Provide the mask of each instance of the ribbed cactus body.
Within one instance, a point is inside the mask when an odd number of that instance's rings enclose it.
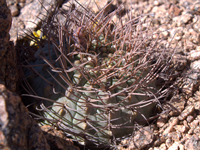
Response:
[[[45,35],[48,39],[55,38],[39,49],[35,55],[36,61],[28,63],[34,67],[25,72],[27,80],[34,92],[33,93],[39,96],[42,100],[40,104],[40,109],[44,118],[44,122],[55,126],[71,136],[80,143],[91,143],[99,145],[109,146],[119,139],[130,135],[134,132],[136,123],[147,123],[147,119],[154,114],[156,105],[165,95],[162,90],[156,87],[156,79],[160,72],[164,71],[170,57],[167,50],[160,49],[155,40],[151,42],[150,31],[139,31],[141,24],[136,25],[137,20],[130,20],[124,24],[117,24],[111,29],[110,25],[112,23],[112,16],[103,18],[102,15],[96,15],[100,17],[93,17],[83,14],[82,17],[86,18],[85,23],[80,27],[83,21],[75,18],[76,13],[70,13],[65,16],[66,20],[66,24],[62,25],[56,23],[52,25],[54,30]],[[78,17],[81,15],[78,10]],[[74,27],[72,32],[71,26]]]
[[[149,99],[148,92],[139,86],[137,80],[139,81],[143,79],[151,68],[145,69],[144,72],[138,71],[131,77],[131,70],[138,65],[138,61],[127,67],[130,71],[122,75],[120,69],[124,67],[124,64],[120,58],[115,57],[115,62],[110,66],[107,64],[110,59],[104,57],[104,61],[96,64],[96,66],[92,61],[87,60],[92,60],[90,56],[83,55],[85,63],[80,61],[80,57],[76,56],[72,63],[74,67],[69,68],[67,75],[63,72],[59,73],[53,71],[45,65],[33,68],[37,71],[38,76],[29,76],[29,71],[27,72],[28,80],[34,90],[38,95],[55,101],[54,103],[51,101],[43,101],[43,106],[48,108],[50,106],[52,107],[42,115],[47,119],[46,124],[49,120],[57,122],[61,129],[65,130],[81,143],[84,143],[88,141],[94,141],[94,143],[109,144],[113,138],[113,137],[118,138],[131,134],[134,129],[134,122],[141,121],[145,122],[145,117],[148,118],[153,114],[153,108],[155,108],[155,102],[148,102]],[[46,57],[44,62],[39,58],[30,65],[42,64],[46,64],[46,62],[50,62],[50,57]],[[54,63],[54,67],[60,67],[60,63],[56,62],[57,56],[56,58],[52,48],[50,52]],[[116,65],[117,70],[112,77],[106,77],[106,75],[115,71],[111,68]],[[153,90],[149,91],[155,92],[155,81],[151,82],[148,87],[152,86]],[[41,50],[45,53],[48,53],[50,47],[46,46]],[[95,71],[97,66],[101,66],[99,70]],[[100,70],[108,70],[107,74]],[[120,80],[118,77],[120,73],[121,75]],[[70,78],[67,83],[67,78]],[[73,68],[77,66],[77,69]],[[141,108],[145,104],[147,105]],[[108,71],[110,67],[110,72]]]

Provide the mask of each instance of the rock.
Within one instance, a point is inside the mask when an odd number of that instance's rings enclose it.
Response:
[[[190,97],[197,91],[200,84],[199,78],[200,78],[199,74],[199,70],[195,68],[192,68],[192,67],[196,67],[194,66],[192,66],[192,63],[190,67],[191,67],[191,70],[189,70],[189,72],[188,76],[185,77],[183,82],[184,84],[182,88],[183,93],[184,91],[184,96],[188,97],[188,98]],[[196,60],[195,62],[197,62]]]
[[[190,51],[188,55],[188,59],[192,61],[200,59],[200,51],[198,50],[194,50]]]
[[[147,126],[148,127],[143,127],[139,129],[140,130],[135,132],[133,137],[131,138],[134,140],[123,140],[121,143],[121,145],[129,147],[126,149],[142,149],[146,147],[152,143],[153,141],[153,133],[151,128]]]
[[[161,143],[166,144],[164,143],[166,140],[164,136],[163,136],[158,136],[154,143],[154,146],[158,146],[163,144]]]
[[[193,27],[196,32],[200,33],[200,16],[197,16],[193,22],[194,22]]]
[[[200,3],[196,2],[198,3],[194,3],[191,7],[191,11],[192,10],[196,13],[194,14],[200,15]]]
[[[11,20],[12,20],[10,11],[7,6],[4,0],[1,0],[0,3],[0,14],[4,14],[0,16],[0,34],[1,32],[0,37],[0,66],[1,66],[0,75],[1,80],[5,78],[5,70],[6,66],[4,65],[6,65],[3,59],[5,55],[6,51],[7,53],[7,48],[9,44],[9,32],[11,25]]]
[[[175,130],[178,131],[182,133],[185,133],[187,130],[186,126],[182,125],[177,125],[173,128],[177,129]]]
[[[198,150],[200,146],[200,139],[197,135],[193,135],[192,137],[188,139],[185,143],[185,149],[192,150]]]
[[[179,0],[169,0],[170,2],[175,4],[179,2]]]
[[[193,16],[191,14],[187,13],[184,14],[180,16],[177,16],[173,18],[174,24],[175,25],[177,25],[179,27],[184,26],[190,22],[191,21],[192,21]]]
[[[186,120],[187,120],[188,123],[192,122],[194,119],[195,118],[191,115],[189,115]]]
[[[189,125],[190,127],[190,131],[189,129],[188,134],[193,134],[195,129],[196,129],[198,125],[200,122],[200,120],[198,119],[193,120]],[[198,117],[198,116],[197,115],[197,117]]]
[[[173,97],[172,97],[170,101],[171,105],[173,106],[172,109],[172,110],[169,114],[172,116],[176,116],[180,114],[183,110],[184,109],[185,101],[184,97],[177,95]]]
[[[15,5],[16,4],[18,0],[6,0],[8,7],[12,5]]]
[[[199,44],[200,42],[200,34],[195,32],[194,33],[190,35],[189,39],[192,43],[197,44]]]
[[[167,150],[166,144],[164,142],[162,145],[161,143],[160,150]]]
[[[195,47],[194,43],[190,42],[192,41],[186,40],[184,45],[184,49],[188,51],[190,51],[194,49],[195,49]]]
[[[88,7],[88,9],[94,11],[92,12],[98,13],[108,2],[108,0],[96,0],[95,3],[90,2],[92,1],[79,0],[77,1],[85,7]],[[68,10],[73,2],[74,5],[76,6],[74,7],[81,8],[79,4],[78,3],[74,3],[74,1],[72,0],[68,0],[70,1],[66,1],[63,5],[62,8],[66,10]]]
[[[0,130],[0,141],[1,145],[0,149],[5,150],[10,150],[8,149],[17,150],[25,150],[29,149],[36,150],[50,150],[50,148],[48,144],[47,143],[42,131],[35,121],[29,116],[29,113],[27,109],[23,104],[21,101],[20,97],[6,89],[4,85],[0,84],[0,108],[1,106],[0,113],[0,125],[1,123]]]
[[[165,143],[168,148],[172,146],[173,142],[171,138],[168,138]]]
[[[200,135],[200,126],[198,126],[194,129],[194,133],[198,135]]]
[[[5,0],[0,0],[0,41],[0,67],[1,65],[0,72],[0,84],[4,84],[9,90],[14,91],[16,90],[16,83],[18,79],[17,65],[16,61],[17,63],[16,51],[15,51],[13,43],[9,41],[10,38],[9,31],[11,27],[11,23],[12,19],[11,17],[11,13],[6,4]]]
[[[164,3],[163,2],[162,0],[155,0],[154,3],[155,6],[158,6]]]
[[[192,62],[190,65],[191,68],[194,69],[200,69],[200,60],[195,60],[197,61]],[[199,57],[197,55],[194,57]]]
[[[181,138],[182,137],[180,132],[172,132],[168,134],[168,138],[172,139],[174,141],[178,142]]]
[[[179,143],[177,142],[173,143],[168,149],[169,150],[179,150]]]
[[[178,120],[182,120],[186,119],[187,116],[191,115],[194,111],[194,106],[187,106],[184,111],[180,114],[178,118],[180,119]]]
[[[11,40],[15,43],[17,39],[17,37],[18,36],[19,36],[18,38],[23,38],[21,37],[25,36],[25,33],[31,30],[32,31],[36,29],[41,21],[47,18],[47,16],[50,18],[56,7],[57,7],[63,3],[63,0],[33,0],[31,1],[26,1],[26,3],[24,7],[20,10],[20,12],[19,16],[15,19],[14,19],[12,28],[11,29],[11,35],[12,33]],[[21,21],[22,21],[25,27],[24,29],[21,29],[16,26],[20,20]]]
[[[170,34],[171,38],[174,38],[174,40],[179,41],[181,40],[183,35],[184,35],[183,28],[184,27],[177,27],[179,28],[175,28],[171,30]]]
[[[166,114],[162,114],[162,116],[161,114],[157,120],[157,127],[163,127],[167,121],[168,119],[168,115]]]
[[[171,4],[171,5],[169,9],[169,14],[172,15],[177,16],[181,14],[181,12],[182,12],[180,8],[176,5]]]
[[[73,145],[73,141],[69,139],[66,138],[66,135],[63,134],[64,132],[57,130],[53,127],[49,125],[45,125],[40,128],[44,131],[44,133],[45,137],[52,150],[80,150],[79,148]]]
[[[171,120],[171,122],[168,127],[164,130],[163,135],[166,136],[171,132],[173,131],[175,125],[177,125],[179,120],[177,119],[179,118],[174,117],[170,118]]]
[[[19,13],[19,11],[16,5],[12,5],[8,8],[12,11],[11,12],[12,17],[17,16]]]

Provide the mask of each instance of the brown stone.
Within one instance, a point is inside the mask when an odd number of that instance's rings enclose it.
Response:
[[[8,8],[11,10],[11,14],[13,17],[18,15],[19,13],[19,11],[16,5],[12,5]]]
[[[67,138],[62,131],[58,130],[57,130],[53,127],[49,125],[45,125],[40,128],[43,130],[43,131],[46,139],[52,150],[80,150],[78,147],[74,146],[73,141]]]
[[[6,51],[7,53],[7,48],[9,44],[9,32],[11,25],[11,20],[12,20],[10,11],[7,6],[5,1],[3,0],[1,0],[0,3],[0,14],[3,14],[0,17],[0,67],[1,65],[0,74],[0,83],[5,83],[4,78],[5,80],[5,75],[6,63],[4,58]]]
[[[164,114],[160,115],[157,121],[157,126],[159,127],[163,127],[167,121],[168,119],[168,115],[167,114]]]
[[[200,138],[196,135],[192,135],[194,136],[190,136],[192,137],[188,139],[185,143],[185,149],[191,150],[195,150],[199,149],[200,145]]]
[[[169,9],[169,14],[172,15],[176,16],[180,15],[182,11],[181,10],[177,5],[174,5],[172,4]]]
[[[152,131],[150,127],[147,126],[147,127],[140,128],[138,132],[137,130],[134,134],[134,137],[131,138],[134,140],[129,141],[131,140],[123,140],[121,143],[121,144],[129,147],[126,149],[141,149],[145,148],[150,144],[151,144],[153,140],[153,136],[154,136]]]
[[[177,125],[179,120],[177,119],[179,118],[173,117],[175,118],[171,118],[171,122],[168,127],[167,127],[163,133],[163,135],[166,135],[173,131],[175,125]]]
[[[189,115],[186,120],[187,120],[188,123],[192,122],[194,119],[195,118],[191,115]]]
[[[172,104],[172,110],[169,114],[172,116],[174,116],[178,115],[183,111],[185,103],[185,99],[183,97],[176,95],[178,96],[174,96],[170,101],[171,106]]]
[[[182,112],[178,118],[180,119],[178,120],[182,120],[186,119],[187,116],[191,115],[194,111],[194,106],[187,106],[183,112]]]
[[[9,42],[10,37],[9,32],[11,25],[12,18],[11,17],[11,13],[6,4],[6,1],[2,0],[0,2],[0,43],[0,67],[1,65],[0,72],[0,83],[3,83],[9,90],[14,91],[16,90],[16,83],[18,79],[17,65],[17,61],[16,52],[14,48],[14,46],[12,42]]]
[[[50,148],[48,144],[47,143],[42,131],[35,121],[29,116],[29,113],[27,109],[23,104],[21,101],[20,97],[13,93],[7,90],[4,85],[0,84],[0,119],[1,126],[0,127],[0,149],[5,150],[26,150],[30,149],[35,150],[49,150]]]
[[[169,150],[179,150],[179,143],[177,142],[173,143],[168,149]]]

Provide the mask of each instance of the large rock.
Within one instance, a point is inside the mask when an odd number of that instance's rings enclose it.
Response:
[[[17,67],[17,61],[16,52],[14,48],[13,43],[9,41],[10,38],[9,31],[11,27],[11,22],[12,20],[10,11],[7,6],[5,0],[0,0],[0,83],[6,85],[6,86],[9,90],[14,91],[16,90],[16,83],[18,78]]]
[[[42,129],[39,126],[35,120],[31,118],[27,109],[23,104],[21,101],[20,97],[18,96],[14,93],[6,89],[4,85],[0,84],[0,140],[0,149],[3,150],[67,150],[65,149],[72,150],[79,150],[79,148],[75,146],[74,146],[73,142],[64,135],[63,132],[55,130],[53,127],[49,126],[43,126]]]
[[[63,0],[26,0],[23,7],[19,10],[19,15],[12,18],[13,20],[13,22],[12,27],[10,32],[11,36],[11,39],[15,44],[17,39],[20,39],[26,36],[26,33],[30,34],[30,31],[32,31],[36,29],[38,27],[42,20],[44,20],[49,17],[51,17],[55,9],[63,3]]]
[[[79,147],[74,146],[73,142],[70,138],[69,140],[64,133],[65,132],[59,131],[61,130],[56,130],[53,126],[47,125],[42,126],[41,128],[44,132],[45,137],[51,149],[52,150],[80,150]]]
[[[6,89],[4,85],[0,84],[0,136],[0,149],[5,150],[37,150],[50,150],[50,148],[41,129],[34,120],[30,117],[27,109],[22,103],[20,97]]]

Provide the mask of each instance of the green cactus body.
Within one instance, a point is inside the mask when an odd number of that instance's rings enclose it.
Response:
[[[133,35],[138,34],[133,24],[134,20],[124,25],[117,25],[111,32],[110,28],[111,18],[104,22],[99,18],[100,25],[94,27],[94,21],[90,18],[84,22],[89,24],[83,33],[78,33],[78,36],[72,36],[67,38],[66,45],[62,45],[63,41],[59,39],[62,36],[66,38],[66,36],[72,35],[71,30],[64,25],[58,28],[58,33],[64,33],[52,41],[37,51],[35,55],[36,61],[30,63],[35,70],[33,75],[29,70],[26,73],[26,78],[31,87],[38,96],[43,97],[50,100],[44,100],[40,107],[44,110],[43,115],[45,119],[43,123],[51,124],[62,130],[73,137],[77,141],[84,144],[90,143],[107,146],[112,145],[114,140],[130,135],[134,132],[135,122],[142,122],[146,123],[146,119],[152,116],[159,94],[159,89],[156,89],[155,81],[158,76],[158,72],[162,72],[162,68],[160,64],[168,58],[163,59],[163,50],[156,49],[155,44],[145,47],[144,46],[149,40]],[[75,18],[69,13],[67,17],[68,25],[75,24]],[[74,44],[69,43],[69,39],[74,37]],[[158,53],[157,61],[153,62]],[[128,37],[126,33],[133,34]],[[101,34],[96,34],[95,31],[99,33],[101,30]],[[81,29],[76,24],[75,27]],[[51,36],[47,33],[46,37]],[[87,41],[87,47],[84,42]],[[36,64],[44,64],[39,66]]]
[[[126,74],[122,74],[121,81],[115,76],[106,79],[105,74],[100,78],[97,76],[101,75],[100,71],[93,71],[95,67],[93,62],[89,62],[82,66],[82,72],[79,69],[69,72],[71,85],[70,86],[60,78],[59,73],[55,73],[44,67],[36,67],[38,73],[44,77],[42,78],[39,76],[35,78],[31,77],[27,78],[32,87],[38,95],[55,101],[55,102],[49,111],[44,112],[44,117],[47,118],[46,123],[50,120],[58,120],[60,128],[67,131],[71,132],[70,129],[75,130],[75,136],[72,132],[71,135],[81,143],[85,143],[84,144],[93,139],[93,143],[110,144],[113,137],[118,138],[131,134],[134,129],[134,122],[138,120],[145,120],[140,114],[143,114],[147,119],[152,115],[152,111],[155,106],[155,103],[151,103],[143,108],[136,108],[141,105],[129,106],[139,102],[148,100],[148,96],[145,92],[141,96],[142,90],[138,89],[131,94],[127,92],[132,85],[134,90],[134,84],[136,81],[135,77]],[[105,58],[101,69],[107,68],[111,68],[116,65],[118,69],[124,67],[122,62],[118,65],[114,62],[111,66],[103,64],[109,62],[109,59]],[[74,60],[74,66],[78,68],[82,63],[78,60]],[[47,107],[52,105],[52,101],[45,101],[43,106]],[[141,78],[146,75],[146,73],[140,77],[141,72],[138,70],[136,77]],[[37,64],[41,64],[41,59],[38,58],[32,65]],[[43,47],[43,52],[48,51],[47,47]],[[92,80],[97,77],[97,78],[96,83],[92,83]],[[44,78],[53,84],[51,85],[46,82],[43,78]],[[55,88],[56,93],[53,93],[52,86]],[[49,61],[48,56],[45,60]],[[118,70],[116,74],[121,73]],[[123,84],[118,84],[123,81],[124,80]],[[140,96],[136,94],[140,92]],[[79,56],[75,59],[81,58]],[[54,58],[55,52],[53,56],[51,57]],[[62,89],[64,85],[65,89]],[[62,73],[63,76],[67,77]],[[46,71],[49,70],[49,73]],[[107,88],[111,87],[111,89]]]

